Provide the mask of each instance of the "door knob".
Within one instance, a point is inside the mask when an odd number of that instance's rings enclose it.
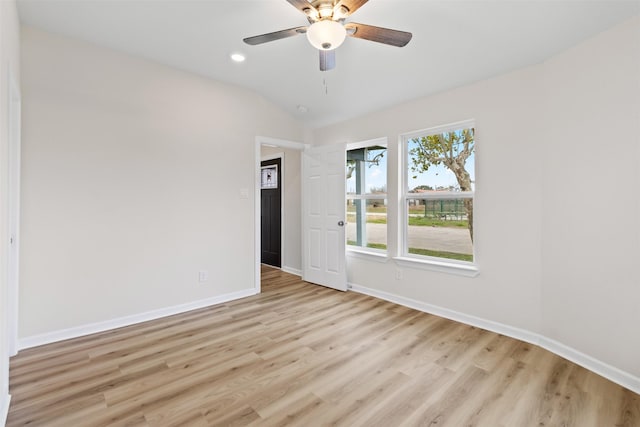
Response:
[[[340,225],[341,227],[345,225],[345,222],[343,221],[340,221],[337,223],[339,227]]]

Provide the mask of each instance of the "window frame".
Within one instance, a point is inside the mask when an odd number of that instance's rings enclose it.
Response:
[[[474,276],[478,274],[478,269],[476,253],[476,245],[477,239],[475,235],[472,247],[473,253],[473,262],[409,253],[408,240],[408,217],[409,213],[408,206],[409,200],[427,200],[460,199],[471,198],[476,206],[476,188],[471,192],[459,192],[449,191],[432,194],[409,193],[409,157],[408,142],[412,139],[467,128],[476,128],[475,120],[469,119],[462,121],[456,122],[401,134],[399,140],[399,156],[398,169],[400,186],[398,198],[400,207],[398,225],[398,256],[393,258],[401,265],[414,266],[431,270],[442,271],[469,276]],[[474,220],[474,229],[476,224]]]
[[[389,173],[390,165],[388,156],[389,150],[388,137],[378,138],[346,144],[346,148],[345,155],[348,151],[375,146],[382,146],[386,148],[387,161],[386,170],[386,181],[385,185],[387,189],[386,194],[348,194],[345,190],[345,218],[347,218],[346,210],[347,200],[365,200],[365,208],[367,200],[387,200],[387,213],[386,234],[387,240],[386,244],[387,250],[382,249],[358,246],[354,245],[348,245],[345,238],[345,244],[347,255],[352,255],[356,256],[361,255],[368,256],[372,256],[380,260],[386,261],[389,257],[389,186]]]

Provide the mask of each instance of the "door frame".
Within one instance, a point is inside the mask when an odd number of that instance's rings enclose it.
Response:
[[[8,182],[8,205],[6,210],[8,238],[6,242],[7,266],[6,274],[7,286],[7,330],[8,334],[7,350],[9,356],[16,356],[18,349],[18,316],[19,294],[19,265],[20,243],[20,204],[21,148],[21,91],[9,66],[8,81],[8,168],[7,172]]]
[[[280,196],[281,200],[280,207],[280,233],[281,237],[280,252],[280,268],[282,268],[283,251],[284,247],[284,241],[283,237],[285,220],[285,214],[284,205],[285,195],[283,189],[284,176],[285,166],[284,164],[285,160],[285,152],[279,152],[274,154],[265,156],[261,156],[261,168],[262,166],[262,162],[269,160],[280,159],[280,166],[278,171],[279,179],[278,185],[281,191]],[[261,197],[262,188],[260,188],[260,195]],[[262,240],[262,235],[260,239],[260,245]],[[260,257],[262,259],[262,252]],[[260,215],[262,214],[260,211]]]
[[[305,143],[263,136],[256,136],[254,148],[254,247],[254,285],[256,293],[261,293],[261,234],[261,205],[260,207],[261,187],[260,183],[261,175],[261,163],[262,159],[261,150],[261,145],[266,145],[272,147],[277,147],[302,151],[310,145]],[[284,244],[284,238],[282,244]]]

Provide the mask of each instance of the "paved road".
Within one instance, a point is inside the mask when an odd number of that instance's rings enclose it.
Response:
[[[408,239],[409,247],[418,248],[424,248],[451,252],[473,254],[472,244],[468,229],[464,228],[452,228],[420,226],[409,226],[409,233]],[[382,243],[387,244],[386,238],[387,224],[381,224],[367,223],[367,239],[369,243]],[[347,240],[356,240],[356,223],[347,223]]]

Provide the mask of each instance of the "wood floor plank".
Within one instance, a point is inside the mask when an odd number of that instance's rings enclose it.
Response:
[[[423,422],[427,419],[419,413],[431,402],[439,402],[441,394],[447,389],[447,385],[456,377],[455,373],[434,363],[430,369],[415,377],[402,389],[391,395],[389,399],[381,403],[379,408],[368,416],[362,423],[356,425],[369,426],[377,426],[381,427],[395,424],[400,419],[403,424],[430,425]]]
[[[336,425],[354,426],[365,422],[373,408],[382,407],[384,402],[391,397],[396,395],[403,389],[408,386],[411,379],[408,375],[390,369],[377,372],[372,378],[359,383],[355,388],[352,387],[348,390],[349,394],[338,399],[332,397],[324,398],[327,401],[334,403],[334,409],[330,412],[328,412],[318,415],[319,425],[338,426]]]
[[[640,426],[640,396],[539,347],[490,332],[353,292],[345,293],[303,282],[299,277],[262,266],[262,294],[128,327],[22,351],[11,359],[10,380],[11,405],[6,426],[243,426],[460,426],[521,427],[561,426],[565,427]]]

